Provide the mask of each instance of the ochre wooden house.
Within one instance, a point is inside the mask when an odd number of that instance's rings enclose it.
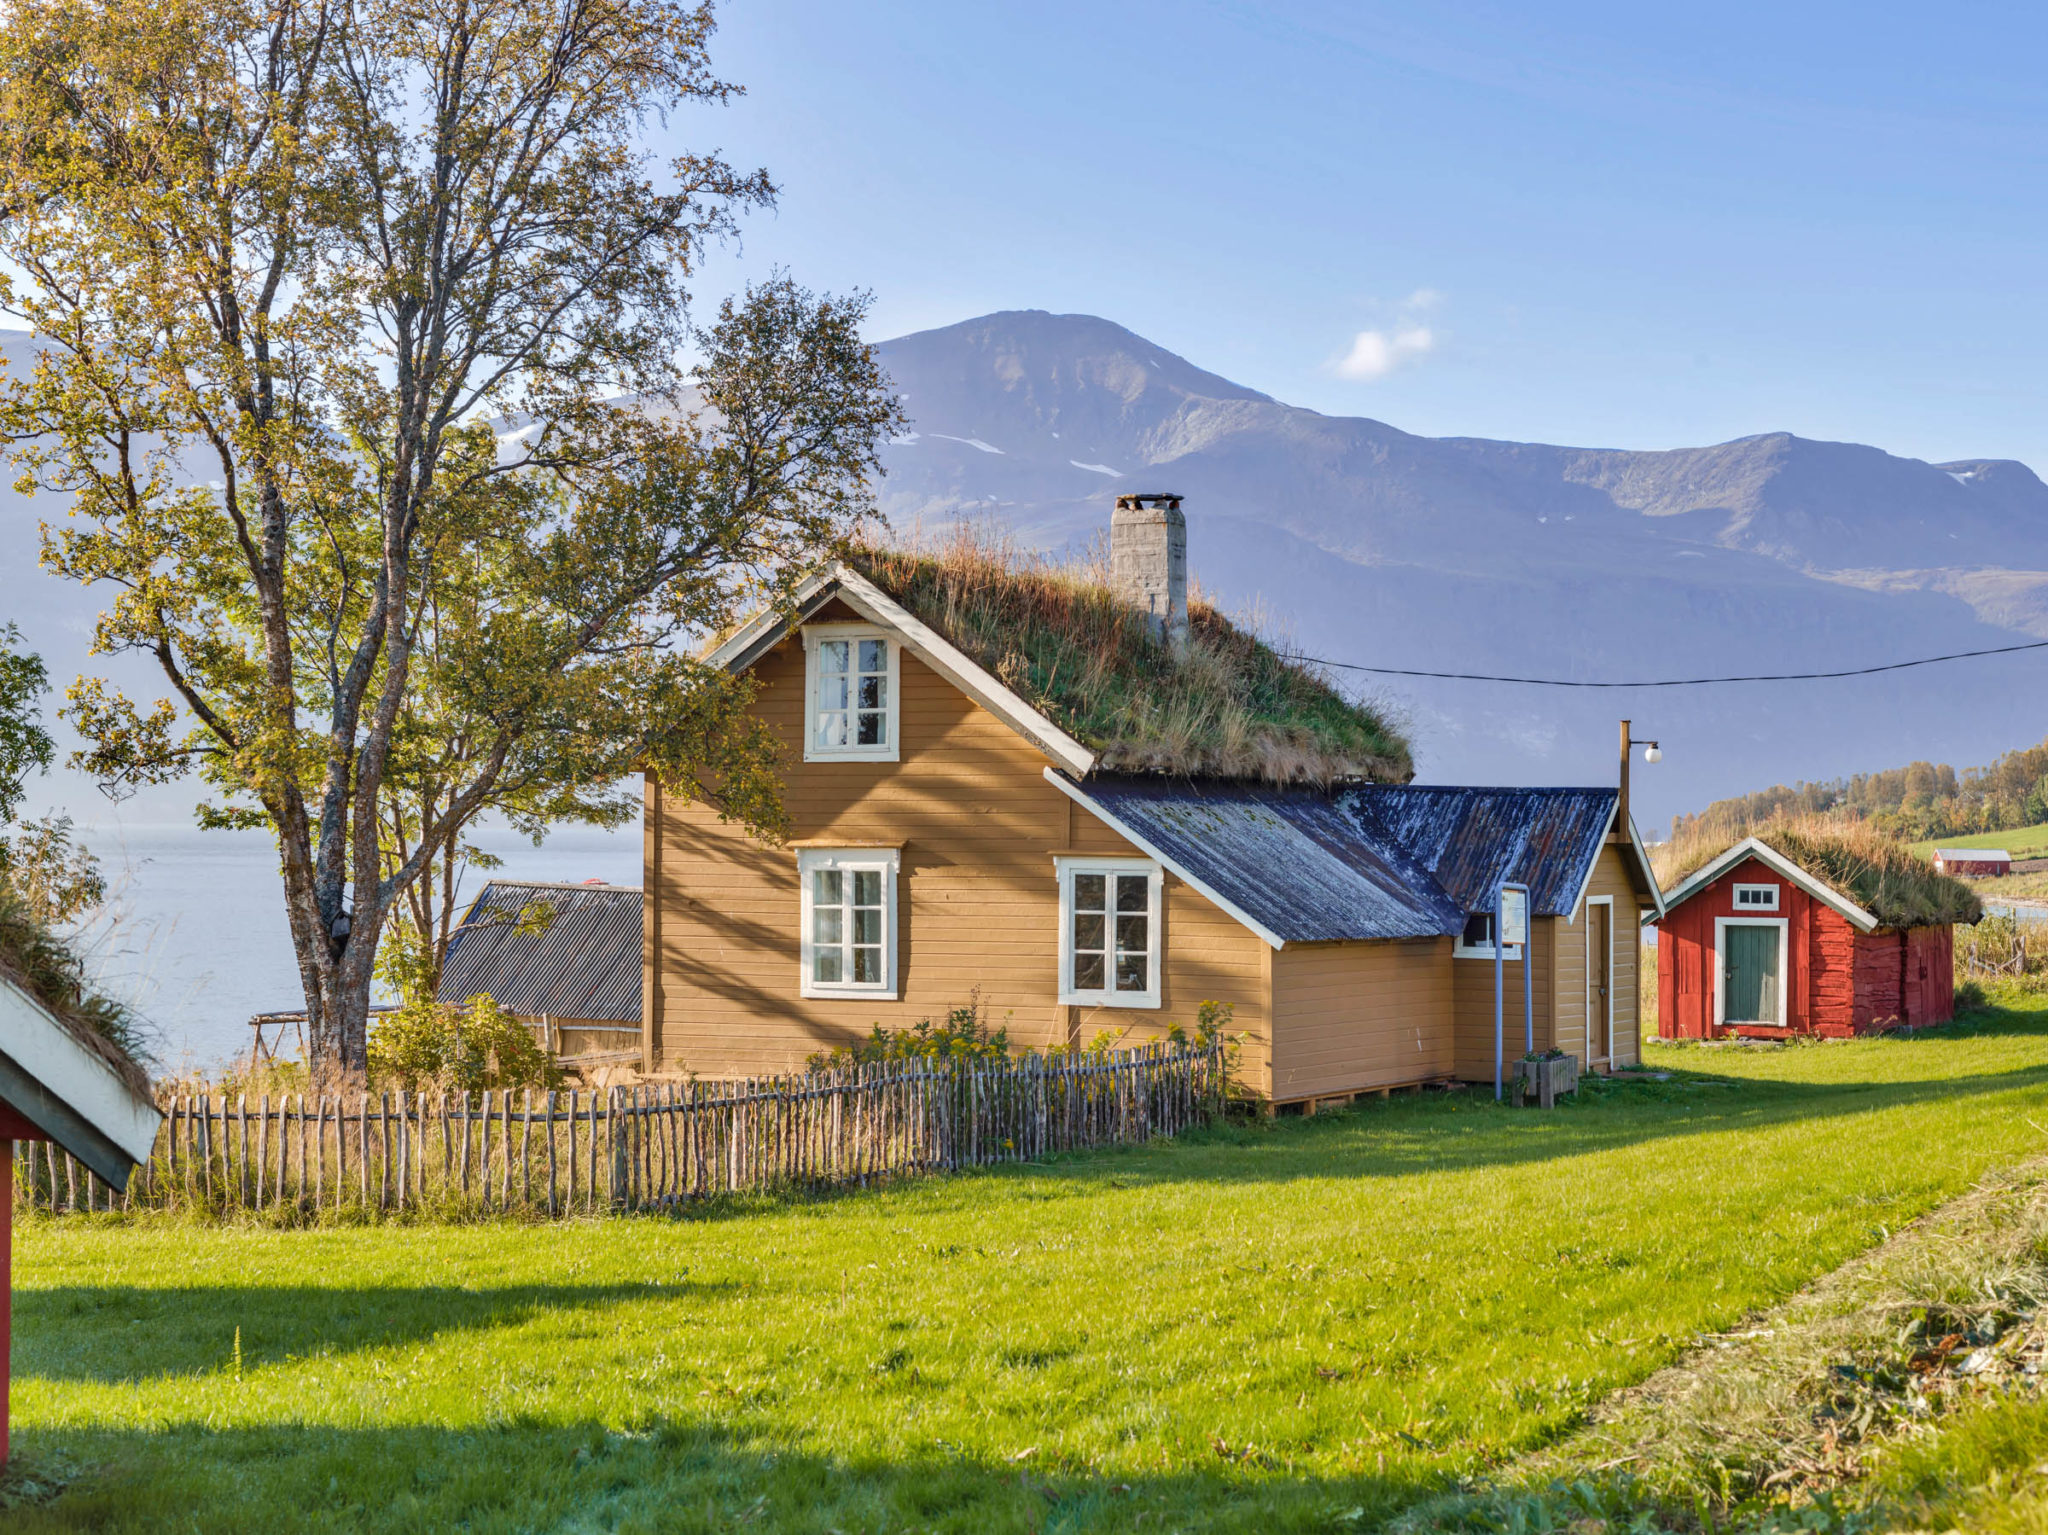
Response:
[[[1953,1017],[1953,923],[1977,921],[1982,908],[1967,887],[1914,861],[1903,850],[1878,858],[1866,847],[1807,834],[1779,832],[1745,838],[1695,870],[1671,891],[1659,930],[1658,1031],[1668,1039],[1781,1038],[1804,1034],[1839,1038],[1941,1022]]]
[[[721,1077],[781,1073],[870,1031],[942,1016],[972,998],[1021,1045],[1077,1044],[1114,1029],[1135,1043],[1193,1023],[1203,1000],[1232,1006],[1246,1087],[1283,1104],[1494,1072],[1492,905],[1502,880],[1530,886],[1538,1048],[1562,1046],[1596,1069],[1635,1061],[1637,925],[1660,897],[1615,789],[1486,789],[1414,786],[1405,744],[1372,714],[1185,597],[1185,532],[1176,497],[1121,498],[1106,582],[1039,569],[1007,570],[984,554],[874,555],[819,574],[790,611],[763,615],[716,649],[716,664],[752,673],[758,712],[782,744],[789,841],[775,846],[649,779],[645,814],[644,1069]],[[1508,1058],[1522,1053],[1522,946],[1506,964]]]

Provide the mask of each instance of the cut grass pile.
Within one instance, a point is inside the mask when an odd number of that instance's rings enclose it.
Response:
[[[849,561],[917,616],[1094,752],[1107,770],[1325,785],[1345,781],[1406,782],[1414,773],[1408,742],[1380,711],[1346,696],[1320,668],[1270,646],[1195,595],[1189,603],[1190,639],[1179,652],[1151,636],[1139,611],[1113,594],[1100,560],[1058,564],[964,529],[933,548],[855,550]]]
[[[2048,1002],[2035,997],[1918,1038],[1765,1049],[1651,1048],[1670,1080],[1599,1083],[1555,1114],[1508,1110],[1466,1093],[1376,1103],[1352,1113],[1209,1131],[1175,1143],[794,1205],[725,1208],[682,1220],[269,1232],[103,1216],[29,1220],[19,1238],[16,1352],[18,1448],[70,1487],[55,1500],[9,1510],[8,1529],[893,1530],[1360,1529],[1569,1433],[1596,1402],[1671,1363],[1696,1339],[1792,1294],[1994,1168],[2041,1152],[2048,1115]]]

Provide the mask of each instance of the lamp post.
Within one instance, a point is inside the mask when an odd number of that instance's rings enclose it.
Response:
[[[1638,746],[1645,747],[1645,761],[1653,765],[1661,760],[1661,747],[1657,741],[1636,739],[1631,734],[1631,720],[1623,719],[1620,723],[1620,749],[1619,800],[1616,821],[1616,835],[1626,842],[1630,833],[1630,778],[1633,749]]]

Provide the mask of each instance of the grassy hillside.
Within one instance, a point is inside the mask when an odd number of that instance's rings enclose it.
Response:
[[[1996,1167],[2037,1151],[2048,1102],[2048,1006],[2038,1000],[1923,1037],[1765,1050],[1650,1047],[1669,1080],[1599,1083],[1556,1114],[1500,1109],[1476,1092],[1399,1099],[1343,1114],[1213,1130],[1181,1142],[801,1203],[722,1207],[677,1220],[271,1231],[108,1216],[28,1219],[17,1237],[16,1477],[70,1485],[60,1498],[7,1509],[9,1535],[65,1530],[948,1530],[1351,1530],[1569,1431],[1591,1404],[1671,1363],[1701,1331],[1725,1329],[1810,1282]]]
[[[1935,840],[1954,842],[2048,822],[2048,739],[2039,745],[2007,752],[1990,765],[1958,771],[1948,764],[1917,762],[1898,768],[1832,780],[1781,785],[1712,803],[1700,815],[1675,817],[1673,836],[1716,835],[1732,841],[1761,824],[1781,817],[1820,814],[1844,820],[1869,821],[1889,837],[1908,842]]]
[[[2048,822],[2004,831],[1928,839],[1915,843],[1912,850],[1918,855],[1930,858],[1937,847],[1969,848],[1998,848],[2010,851],[2015,858],[2030,857],[2048,857]]]

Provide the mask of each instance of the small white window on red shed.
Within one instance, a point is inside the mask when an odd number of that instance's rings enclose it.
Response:
[[[1736,884],[1733,888],[1733,900],[1737,911],[1778,911],[1780,904],[1780,887],[1775,884]]]

